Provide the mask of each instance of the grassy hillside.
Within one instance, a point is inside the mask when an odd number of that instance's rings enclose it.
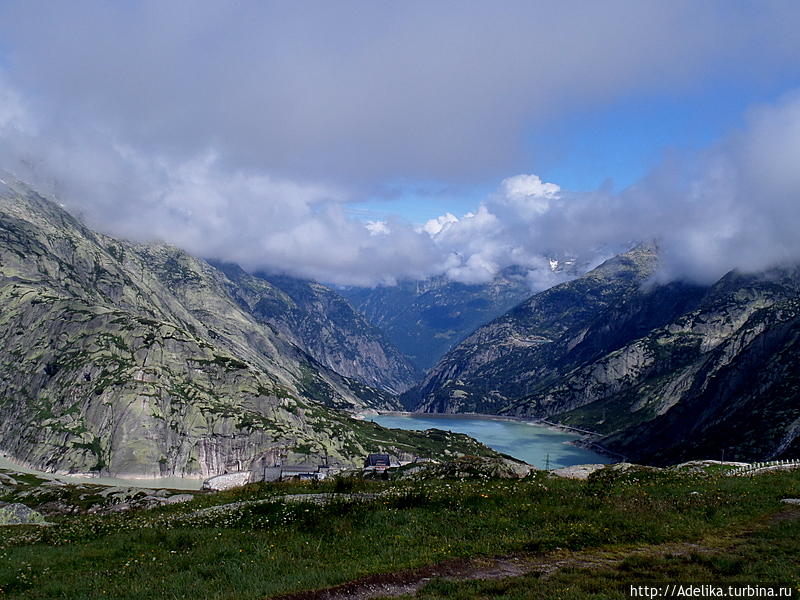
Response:
[[[696,580],[794,582],[800,580],[798,508],[780,502],[782,498],[800,496],[800,472],[783,472],[747,478],[695,470],[624,470],[608,467],[581,481],[561,479],[540,471],[522,480],[497,479],[461,470],[453,479],[380,480],[342,479],[321,484],[261,484],[217,494],[200,494],[188,503],[128,512],[51,516],[54,526],[0,526],[0,596],[24,599],[165,598],[256,599],[323,588],[371,577],[378,581],[417,581],[424,576],[430,578],[419,593],[422,598],[624,598],[623,586],[630,582]],[[491,565],[514,563],[508,577],[490,577]],[[312,502],[320,492],[334,495],[327,505]],[[483,581],[462,581],[484,569]],[[11,501],[26,491],[17,490],[0,497]],[[454,576],[454,582],[436,578],[436,574]],[[298,501],[294,494],[307,494],[308,502]],[[83,490],[84,502],[91,502],[92,494]]]

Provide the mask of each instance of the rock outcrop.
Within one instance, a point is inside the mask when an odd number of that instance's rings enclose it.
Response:
[[[383,332],[372,325],[339,294],[331,288],[315,282],[284,276],[259,274],[251,275],[234,265],[216,264],[233,285],[228,289],[241,305],[260,322],[268,324],[323,365],[340,374],[357,380],[367,385],[395,394],[401,393],[418,381],[420,374],[404,355],[392,343]]]
[[[406,407],[425,412],[463,412],[496,413],[507,407],[510,401],[528,393],[534,383],[554,373],[553,355],[578,344],[584,335],[583,330],[605,311],[636,291],[655,269],[657,262],[655,246],[643,245],[608,261],[576,280],[556,286],[531,297],[500,317],[479,328],[443,357],[420,384],[404,395],[403,402]]]
[[[20,503],[8,503],[0,502],[0,525],[46,525],[48,524],[40,513]]]

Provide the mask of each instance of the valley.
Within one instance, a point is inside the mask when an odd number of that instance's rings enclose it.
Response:
[[[5,174],[0,193],[0,417],[0,557],[0,595],[22,599],[179,597],[228,598],[529,597],[562,598],[565,589],[616,595],[631,577],[710,577],[726,582],[799,574],[793,544],[799,483],[795,462],[748,471],[751,462],[796,457],[800,438],[797,371],[800,276],[794,264],[750,274],[732,272],[711,285],[653,281],[660,260],[658,243],[643,243],[541,293],[526,292],[519,270],[504,271],[490,284],[466,286],[430,281],[384,288],[346,290],[280,274],[249,273],[234,264],[198,258],[169,245],[132,243],[95,232],[35,190]],[[766,543],[779,550],[775,569],[747,558],[763,552]]]
[[[800,411],[796,363],[800,309],[800,270],[793,264],[754,274],[730,272],[711,286],[672,282],[662,285],[649,282],[659,262],[656,245],[641,245],[606,262],[581,277],[535,295],[502,316],[479,328],[443,357],[427,374],[422,382],[404,394],[401,401],[408,410],[436,413],[483,413],[542,419],[604,434],[596,443],[638,462],[667,465],[685,460],[723,457],[747,461],[796,457]]]
[[[364,316],[334,288],[282,275],[249,274],[236,265],[199,259],[170,246],[133,244],[94,233],[34,190],[6,175],[2,195],[2,262],[4,402],[0,446],[11,458],[42,470],[112,476],[205,478],[261,465],[324,463],[339,469],[359,466],[370,452],[429,457],[435,448],[414,433],[387,430],[350,416],[401,409],[430,414],[473,413],[539,420],[599,433],[586,442],[637,462],[664,465],[695,459],[765,460],[795,456],[800,417],[794,360],[798,331],[800,278],[796,265],[753,274],[730,273],[712,285],[651,282],[660,262],[656,243],[641,244],[566,282],[525,298],[523,270],[505,270],[491,284],[466,286],[438,281],[342,291],[368,314]],[[423,375],[418,358],[403,353],[409,331],[417,331],[413,345],[437,362]],[[449,326],[462,341],[446,351],[437,332]],[[457,321],[422,316],[448,313]]]
[[[800,2],[706,0],[329,2],[169,0],[1,0],[0,5],[0,600],[630,600],[642,598],[800,598],[800,34]]]
[[[113,476],[202,478],[261,465],[312,463],[344,468],[360,465],[370,451],[430,456],[461,440],[448,438],[443,445],[415,433],[386,430],[351,417],[359,411],[400,407],[392,393],[369,384],[391,387],[397,379],[376,379],[375,373],[392,373],[367,364],[397,351],[359,319],[344,301],[333,305],[339,320],[326,320],[331,332],[325,352],[279,332],[305,316],[291,296],[262,279],[250,279],[236,272],[238,284],[208,263],[167,245],[140,245],[109,238],[89,230],[60,207],[6,174],[0,190],[0,293],[3,303],[0,353],[0,449],[17,462],[45,471]],[[348,378],[323,365],[334,357],[355,366]],[[280,308],[268,323],[262,315],[269,301]],[[491,450],[466,442],[472,452],[491,454]],[[342,327],[350,327],[346,343]]]

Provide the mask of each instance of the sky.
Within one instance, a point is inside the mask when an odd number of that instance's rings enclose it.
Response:
[[[483,283],[511,263],[527,267],[534,290],[556,283],[562,275],[550,271],[548,257],[569,255],[586,264],[637,241],[658,239],[664,255],[660,277],[710,282],[731,269],[757,270],[800,258],[800,35],[800,4],[789,1],[690,0],[652,1],[360,2],[50,2],[4,0],[0,5],[0,166],[57,198],[90,225],[110,234],[145,241],[164,240],[203,257],[236,262],[248,269],[281,272],[342,285],[376,285],[440,275],[468,283]]]

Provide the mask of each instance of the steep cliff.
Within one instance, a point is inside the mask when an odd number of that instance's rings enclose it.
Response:
[[[204,476],[248,467],[253,460],[277,460],[282,454],[354,465],[375,448],[397,448],[407,451],[432,446],[425,436],[392,432],[350,418],[338,409],[357,411],[368,407],[391,408],[395,406],[392,396],[330,371],[267,324],[261,323],[230,293],[235,284],[209,264],[169,246],[132,244],[97,234],[23,184],[4,174],[0,175],[0,427],[0,449],[13,458],[45,470],[93,471],[123,475],[175,475]]]
[[[214,263],[234,285],[228,289],[243,308],[259,321],[270,325],[284,337],[305,351],[320,363],[340,374],[394,394],[402,393],[418,381],[420,374],[404,355],[392,343],[383,332],[370,324],[340,294],[328,287],[315,282],[280,275],[248,274],[236,265]]]
[[[406,406],[426,412],[497,412],[507,406],[510,401],[526,394],[534,383],[555,374],[551,355],[556,354],[552,347],[563,341],[569,331],[574,337],[591,324],[602,312],[637,290],[652,273],[657,263],[656,251],[653,245],[641,245],[624,254],[609,260],[580,278],[554,287],[531,297],[497,319],[479,328],[443,357],[418,386],[405,394],[402,400]]]
[[[800,273],[795,267],[749,277],[732,274],[712,288],[700,307],[664,328],[653,332],[638,346],[645,349],[643,363],[653,363],[621,384],[615,393],[604,395],[592,405],[563,415],[564,420],[589,423],[597,415],[599,406],[615,403],[616,411],[608,411],[600,429],[611,433],[600,442],[607,447],[637,460],[658,464],[665,464],[701,456],[739,460],[794,458],[800,453],[800,374],[797,367],[800,356]]]

